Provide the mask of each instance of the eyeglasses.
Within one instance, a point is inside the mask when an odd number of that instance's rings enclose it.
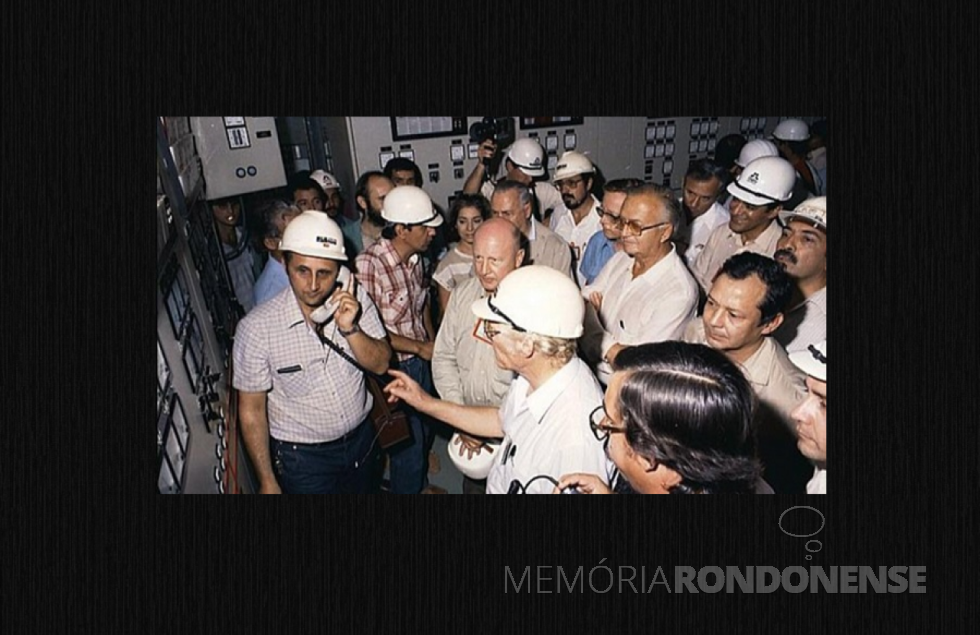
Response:
[[[607,217],[614,223],[618,223],[620,217],[619,215],[615,215],[610,212],[606,211],[600,204],[595,207],[596,213],[601,217]]]
[[[495,337],[503,331],[493,325],[498,323],[486,321],[488,320],[478,319],[475,324],[472,334],[475,339],[486,344],[491,345]]]
[[[621,433],[625,433],[627,429],[614,426],[609,423],[611,420],[605,410],[604,404],[601,404],[590,413],[590,427],[596,439],[601,442],[607,445],[610,434]]]
[[[566,179],[556,182],[556,185],[559,190],[569,189],[573,189],[577,187],[584,182],[584,178],[578,177],[580,178],[570,178]]]
[[[616,227],[626,235],[640,236],[645,231],[657,228],[669,224],[667,221],[647,226],[643,226],[636,220],[624,220],[620,217],[616,219]]]
[[[517,332],[526,333],[526,329],[518,325],[508,316],[493,304],[492,298],[488,297],[487,300],[487,304],[491,311],[502,318]],[[491,340],[496,333],[492,335],[488,332]]]

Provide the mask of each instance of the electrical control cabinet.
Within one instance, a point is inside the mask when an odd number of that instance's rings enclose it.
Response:
[[[190,117],[191,127],[202,164],[207,187],[206,198],[210,200],[276,188],[285,185],[286,179],[274,117]]]

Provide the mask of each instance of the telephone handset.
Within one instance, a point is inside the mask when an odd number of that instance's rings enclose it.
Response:
[[[310,316],[313,321],[319,324],[326,323],[332,318],[338,307],[339,303],[332,299],[332,295],[338,287],[342,287],[352,292],[353,288],[353,277],[349,269],[341,264],[337,277],[334,288],[328,296],[327,301],[322,305],[313,311]]]

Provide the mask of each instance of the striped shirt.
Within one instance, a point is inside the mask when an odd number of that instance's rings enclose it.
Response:
[[[254,309],[237,324],[233,351],[233,386],[241,392],[267,393],[267,413],[271,437],[281,441],[315,443],[333,440],[352,430],[365,420],[374,401],[365,387],[362,372],[321,342],[304,318],[290,286]],[[365,334],[376,339],[385,338],[385,332],[375,306],[364,290],[358,288],[357,297],[362,307],[362,314],[358,323]],[[336,332],[336,324],[330,324],[323,333],[353,358],[353,352],[345,338]]]
[[[404,264],[389,238],[382,238],[356,257],[356,277],[374,301],[385,327],[392,333],[418,341],[428,341],[428,336],[423,320],[429,285],[425,274],[423,258],[420,254],[415,254]],[[406,353],[397,353],[399,362],[411,359],[414,355]]]

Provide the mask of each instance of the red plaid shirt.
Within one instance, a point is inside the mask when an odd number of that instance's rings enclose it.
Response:
[[[414,254],[407,263],[403,263],[390,240],[382,238],[356,257],[356,278],[364,287],[375,303],[385,326],[389,332],[419,341],[428,341],[428,336],[424,325],[423,316],[428,295],[429,282],[426,278],[422,255]],[[409,359],[414,356],[406,353],[397,353],[399,362]]]

